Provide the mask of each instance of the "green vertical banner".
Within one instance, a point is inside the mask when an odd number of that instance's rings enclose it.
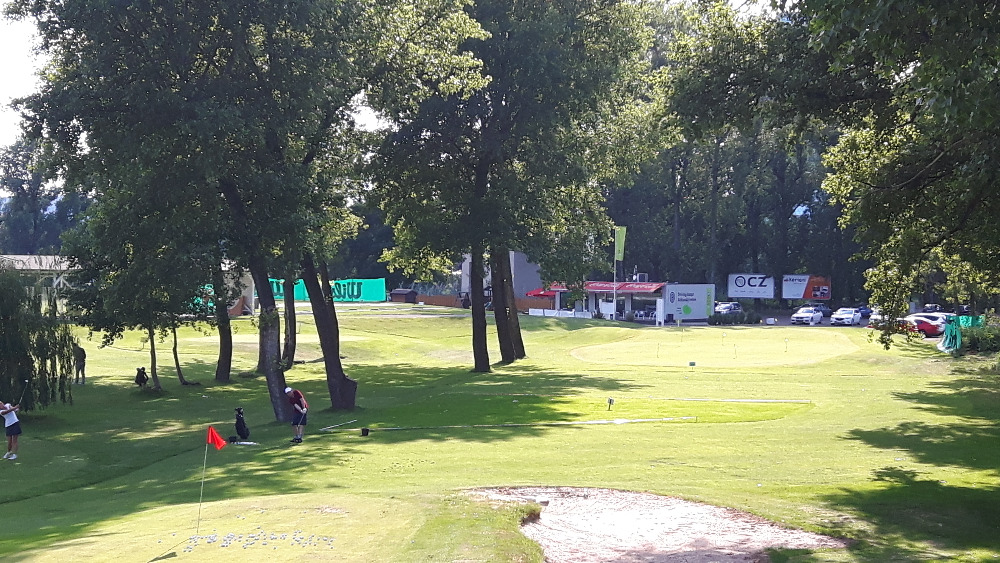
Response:
[[[624,251],[626,230],[626,226],[615,226],[615,261],[622,261],[624,258]]]

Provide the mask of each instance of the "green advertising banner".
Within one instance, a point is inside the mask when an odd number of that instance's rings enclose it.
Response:
[[[331,282],[333,296],[335,302],[375,302],[386,301],[385,278],[376,279],[358,279],[338,280]],[[296,280],[294,288],[294,301],[308,301],[308,295],[303,280]],[[284,299],[284,293],[283,280],[275,279],[269,279],[275,299]]]
[[[365,302],[386,301],[386,290],[384,277],[376,279],[357,279],[339,280],[332,282],[332,290],[335,301],[352,302]]]
[[[626,230],[626,226],[615,226],[615,261],[622,261],[624,258],[624,251]]]

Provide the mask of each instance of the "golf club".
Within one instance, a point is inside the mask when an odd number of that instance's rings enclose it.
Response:
[[[21,401],[22,400],[28,385],[28,380],[24,380],[24,384],[25,384],[22,390],[22,394],[18,401],[14,404],[19,405]]]
[[[324,431],[329,429],[338,427],[355,422],[357,422],[357,418],[349,421],[329,426],[318,429],[321,431]]]

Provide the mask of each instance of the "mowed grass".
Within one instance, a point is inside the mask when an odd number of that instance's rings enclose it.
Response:
[[[518,533],[518,523],[530,508],[486,505],[464,494],[465,489],[488,486],[549,485],[606,487],[653,492],[747,510],[782,524],[860,540],[847,550],[775,552],[776,561],[990,560],[1000,556],[1000,496],[998,492],[1000,393],[997,376],[980,371],[985,359],[950,359],[923,342],[904,343],[888,352],[867,340],[867,330],[842,327],[641,327],[596,321],[521,317],[529,358],[484,374],[472,374],[469,319],[451,308],[344,306],[341,311],[342,351],[347,372],[359,381],[358,408],[350,412],[330,410],[315,331],[308,315],[300,317],[298,365],[286,373],[288,383],[304,391],[312,404],[305,443],[291,446],[289,425],[275,421],[262,377],[238,377],[256,364],[256,332],[250,321],[237,321],[235,375],[227,385],[213,382],[216,340],[210,332],[182,330],[180,352],[185,376],[202,384],[181,388],[173,370],[168,343],[158,343],[159,373],[166,388],[160,395],[134,388],[135,367],[149,364],[149,345],[137,333],[104,350],[87,340],[89,384],[73,387],[74,404],[25,415],[20,460],[0,465],[4,481],[0,499],[8,517],[0,533],[0,557],[24,561],[182,559],[186,560],[489,561],[542,561],[541,550]],[[257,445],[205,450],[205,432],[211,423],[224,437],[233,434],[232,409],[242,405]]]

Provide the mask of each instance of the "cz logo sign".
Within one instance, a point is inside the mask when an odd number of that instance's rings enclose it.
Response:
[[[730,274],[728,292],[730,298],[740,297],[757,298],[774,298],[774,287],[773,278],[762,274]]]
[[[764,275],[737,275],[735,279],[735,285],[738,287],[758,287],[762,288],[769,287],[768,282],[768,277]]]

